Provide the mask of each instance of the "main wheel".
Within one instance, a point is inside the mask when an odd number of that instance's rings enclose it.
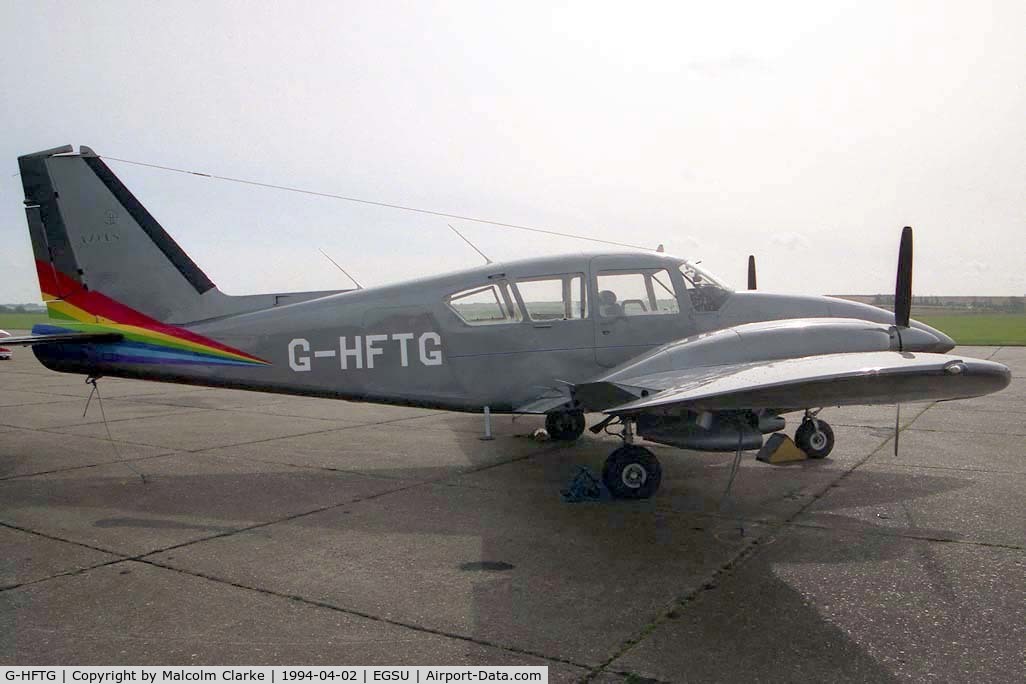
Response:
[[[809,457],[815,459],[823,459],[831,452],[835,442],[833,431],[829,424],[822,420],[804,420],[795,433],[795,444]]]
[[[626,445],[614,451],[607,459],[603,471],[603,482],[615,498],[641,499],[650,497],[658,490],[661,480],[661,467],[655,455],[646,448],[633,445]]]
[[[545,424],[547,431],[551,439],[562,441],[573,441],[578,439],[582,434],[586,426],[584,415],[582,411],[561,411],[547,414]]]

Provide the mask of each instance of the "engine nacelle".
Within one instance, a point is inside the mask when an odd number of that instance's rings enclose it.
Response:
[[[856,320],[823,318],[825,319],[795,319],[747,324],[703,334],[666,344],[616,368],[602,379],[609,382],[678,370],[750,361],[760,361],[832,353],[885,351],[898,349],[897,338],[893,328],[882,324]]]
[[[734,412],[708,413],[699,414],[691,413],[681,416],[661,416],[642,414],[637,417],[636,432],[646,440],[675,447],[704,451],[734,451],[738,449],[739,433],[741,450],[757,450],[763,446],[763,434],[775,432],[784,428],[785,422],[783,418],[773,415],[738,414]]]

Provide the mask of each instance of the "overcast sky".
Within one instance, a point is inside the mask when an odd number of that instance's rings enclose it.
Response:
[[[0,302],[39,300],[15,164],[18,155],[71,142],[116,157],[655,246],[695,260],[742,288],[748,253],[757,254],[761,287],[782,292],[871,293],[892,291],[900,226],[916,227],[915,294],[1023,295],[1026,289],[1026,2],[609,3],[365,2],[6,2],[0,3],[0,177]],[[474,265],[482,260],[441,219],[108,162],[111,167],[210,277],[229,294],[348,287],[347,279],[316,251],[322,248],[367,286]],[[494,260],[593,249],[598,245],[458,221],[453,223]]]

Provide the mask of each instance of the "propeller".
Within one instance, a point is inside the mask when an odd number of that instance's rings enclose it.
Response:
[[[895,328],[898,339],[899,351],[903,351],[902,336],[902,330],[909,327],[912,298],[913,233],[911,226],[905,226],[902,231],[899,248],[894,304]],[[900,427],[900,404],[896,403],[896,412],[894,438],[894,455],[898,456]]]
[[[748,260],[747,290],[757,290],[756,284],[757,282],[756,275],[756,267],[754,255],[749,255]]]
[[[900,328],[909,326],[912,297],[912,276],[913,242],[912,228],[906,225],[903,229],[900,241],[894,305],[895,325]]]

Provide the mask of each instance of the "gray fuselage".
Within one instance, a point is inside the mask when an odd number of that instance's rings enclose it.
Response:
[[[102,345],[93,345],[75,360],[42,345],[36,349],[41,362],[56,370],[388,403],[409,404],[455,410],[511,412],[564,385],[587,381],[655,347],[690,336],[750,322],[796,318],[838,317],[890,323],[894,316],[886,310],[833,298],[732,291],[705,280],[697,285],[685,276],[683,259],[663,254],[641,252],[545,257],[487,266],[388,286],[344,292],[293,304],[182,325],[185,329],[259,357],[270,364],[252,367],[145,364],[106,361]],[[565,309],[538,315],[539,303],[526,300],[531,284],[546,285],[562,281]],[[486,298],[494,288],[501,314],[473,321],[451,296],[470,292],[469,300]],[[609,306],[605,282],[631,284],[633,278],[637,293]],[[915,322],[939,340],[938,352],[954,346],[949,337]],[[473,304],[487,316],[488,304]]]

